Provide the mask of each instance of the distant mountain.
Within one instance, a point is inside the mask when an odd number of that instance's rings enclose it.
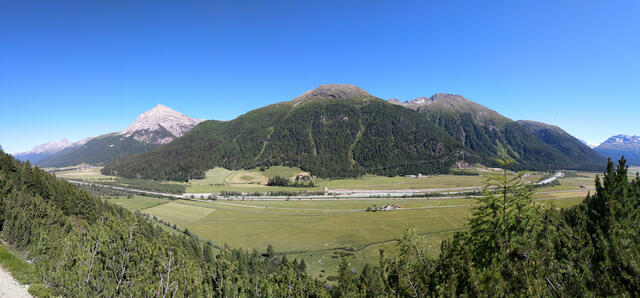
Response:
[[[640,136],[630,136],[621,134],[621,135],[612,136],[594,149],[596,151],[605,157],[609,157],[613,160],[619,160],[620,157],[624,155],[630,165],[640,166]]]
[[[57,142],[50,142],[39,145],[35,147],[31,150],[26,152],[18,153],[14,155],[15,158],[22,161],[29,161],[33,164],[37,164],[41,161],[56,154],[64,149],[76,147],[80,146],[87,142],[90,138],[85,139],[74,143],[70,142],[65,138],[64,138]]]
[[[464,150],[459,144],[444,131],[414,111],[388,103],[355,86],[349,85],[323,85],[289,101],[271,105],[249,112],[231,121],[206,121],[173,142],[149,152],[116,160],[105,167],[102,173],[133,177],[141,176],[154,179],[185,180],[202,177],[207,169],[219,166],[232,169],[247,168],[263,165],[280,165],[297,166],[321,177],[350,177],[368,173],[387,175],[395,175],[425,173],[444,173],[458,161]]]
[[[438,126],[442,128],[469,150],[470,154],[464,158],[469,162],[479,162],[486,165],[496,166],[496,154],[500,146],[508,149],[516,160],[515,169],[544,170],[569,169],[597,170],[603,166],[605,161],[590,149],[559,128],[544,124],[525,121],[518,123],[488,108],[467,99],[459,95],[441,93],[428,97],[420,97],[410,101],[402,102],[396,99],[389,102],[418,111]]]
[[[133,137],[133,139],[146,144],[166,144],[181,136],[203,121],[189,117],[163,105],[158,104],[156,107],[138,116],[136,121],[118,135],[126,137]]]
[[[151,150],[161,145],[166,144],[181,136],[202,121],[188,117],[163,105],[158,105],[152,109],[138,116],[135,122],[121,132],[105,134],[91,139],[81,144],[65,147],[37,162],[39,166],[52,167],[68,166],[83,163],[98,165],[105,164],[115,159]]]
[[[589,147],[593,149],[599,145],[598,143],[594,143],[588,142],[582,139],[579,139],[580,141],[581,142]]]

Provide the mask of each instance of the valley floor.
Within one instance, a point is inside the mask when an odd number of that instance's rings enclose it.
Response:
[[[179,185],[190,193],[246,192],[242,195],[222,196],[215,200],[192,199],[190,195],[165,198],[142,196],[111,198],[111,202],[156,218],[161,226],[172,232],[194,234],[204,241],[210,241],[217,247],[229,246],[264,253],[268,245],[272,245],[276,253],[286,255],[289,260],[304,258],[309,274],[330,282],[336,274],[336,268],[342,258],[347,258],[355,270],[360,270],[364,264],[378,262],[380,250],[388,257],[397,253],[396,242],[410,225],[422,236],[432,258],[439,254],[441,242],[457,231],[464,230],[475,199],[467,191],[479,190],[482,183],[483,175],[442,175],[417,178],[368,176],[356,179],[314,179],[316,186],[310,188],[276,187],[265,186],[266,180],[277,175],[291,177],[304,172],[297,168],[271,167],[265,171],[253,170],[230,171],[218,168],[208,171],[206,178],[182,184],[165,184],[160,187]],[[538,200],[552,204],[557,208],[568,207],[580,203],[591,189],[596,173],[581,173],[569,172],[554,185],[539,188],[534,196]],[[98,170],[57,173],[58,177],[79,180],[87,183],[112,183],[114,178],[100,175]],[[330,196],[250,196],[252,191],[319,191],[327,187]],[[533,172],[525,178],[532,184],[555,174]],[[411,197],[418,192],[436,194],[431,197]],[[135,183],[115,187],[133,189]],[[388,211],[370,211],[387,206]],[[137,182],[146,185],[152,182]]]

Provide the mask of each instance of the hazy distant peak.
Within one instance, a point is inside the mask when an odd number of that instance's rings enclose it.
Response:
[[[189,117],[166,106],[158,103],[154,108],[139,115],[134,123],[133,123],[119,134],[126,137],[133,136],[134,139],[144,143],[164,144],[170,142],[174,139],[181,136],[203,120],[196,119]],[[158,137],[157,133],[162,133],[164,136]],[[166,132],[170,134],[168,136]]]
[[[316,98],[332,98],[345,100],[348,99],[357,99],[373,97],[370,94],[361,88],[353,85],[347,84],[327,84],[319,86],[315,89],[307,91],[293,100],[295,102],[302,102],[310,100]]]
[[[622,134],[621,134],[610,137],[602,144],[640,144],[640,136],[636,135],[631,136]]]
[[[405,103],[396,98],[392,98],[390,99],[386,100],[390,103],[398,105],[402,105]]]
[[[62,150],[73,145],[74,144],[70,142],[65,138],[64,138],[59,141],[55,142],[49,142],[39,145],[35,147],[31,150],[27,152],[20,153],[16,153],[21,155],[30,154],[46,153],[57,152]]]
[[[579,139],[582,143],[586,145],[592,149],[593,149],[601,144],[598,143],[595,143],[589,142],[583,139]]]

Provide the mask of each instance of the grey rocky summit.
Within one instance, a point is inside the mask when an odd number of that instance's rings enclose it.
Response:
[[[165,144],[170,142],[176,138],[181,136],[203,121],[189,117],[166,106],[159,104],[156,107],[138,116],[135,122],[119,134],[126,137],[132,137],[136,140],[146,144]]]

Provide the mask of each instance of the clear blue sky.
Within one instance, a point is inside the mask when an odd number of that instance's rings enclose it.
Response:
[[[307,90],[326,83],[348,83],[357,85],[379,97],[405,100],[441,92],[457,93],[515,119],[532,119],[558,125],[574,135],[592,142],[601,141],[614,134],[640,134],[640,1],[320,1],[62,1],[28,1],[0,0],[0,143],[8,153],[25,151],[38,144],[67,137],[71,141],[123,129],[141,113],[161,103],[196,118],[227,120],[264,105],[293,98]]]

